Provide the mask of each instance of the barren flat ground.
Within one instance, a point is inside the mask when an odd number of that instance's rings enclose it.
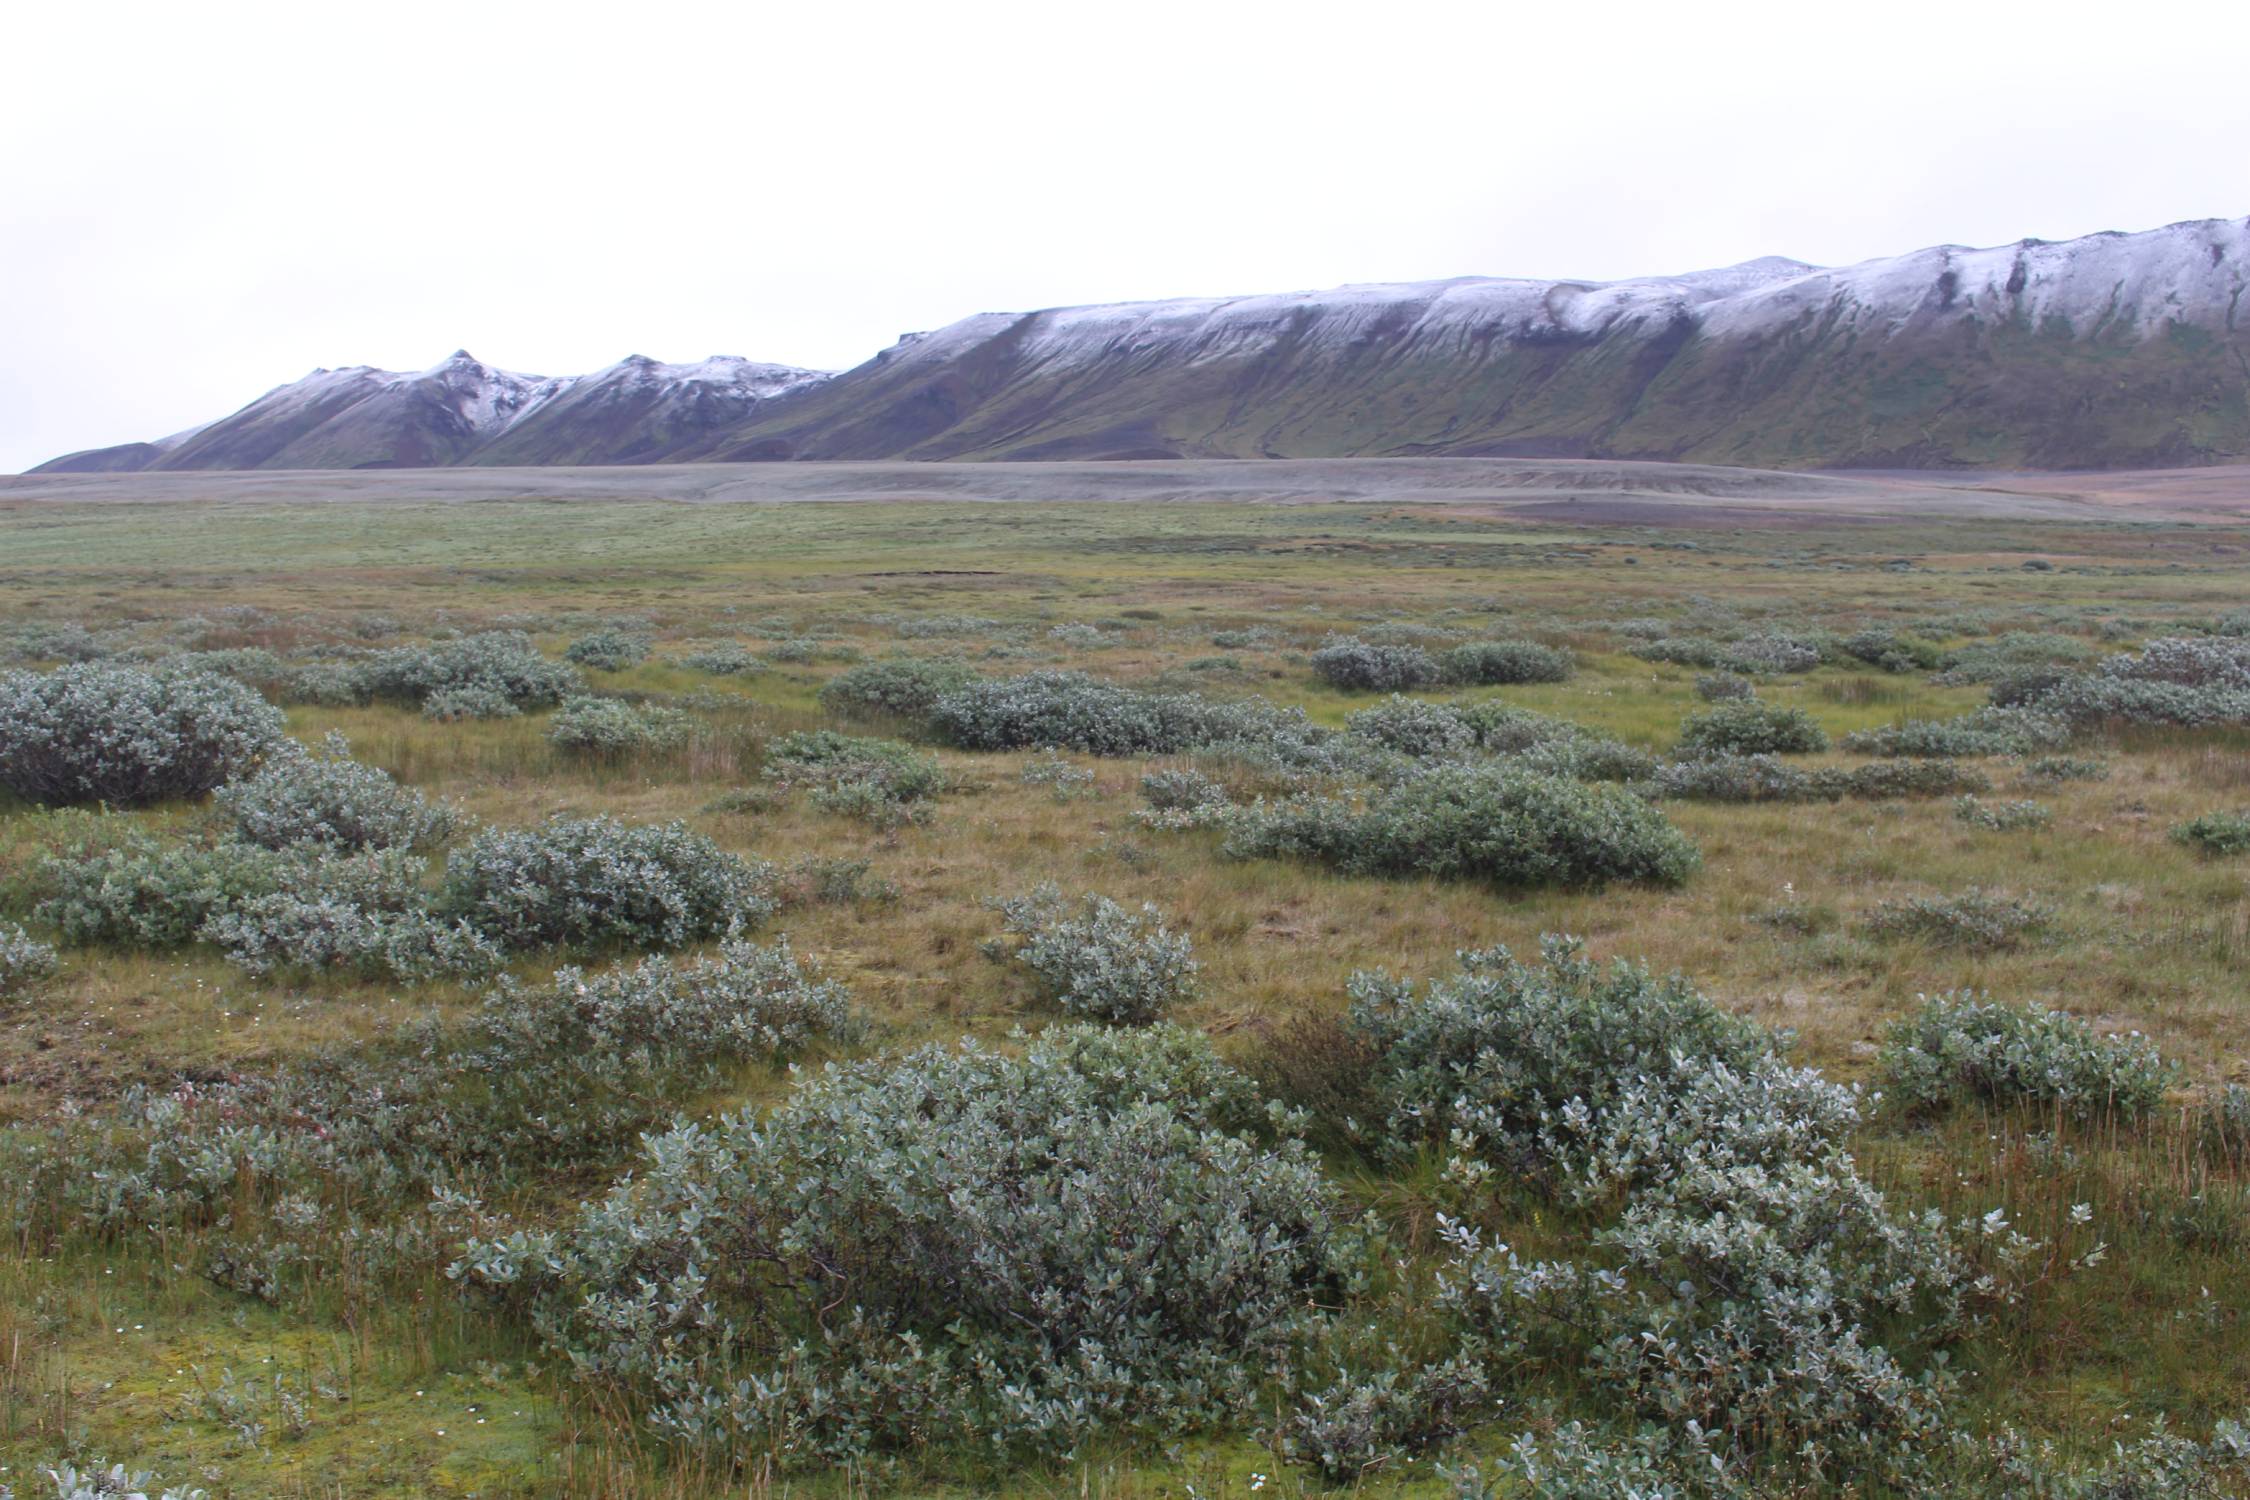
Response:
[[[1174,502],[1206,499],[1277,503],[1345,502],[1493,507],[1531,519],[1587,524],[1698,526],[1946,516],[2000,520],[2156,519],[2234,524],[2250,513],[2250,466],[2078,474],[1888,473],[1798,473],[1704,465],[1580,460],[1362,458],[1305,460],[1197,460],[1045,463],[820,463],[321,471],[262,471],[0,477],[0,504],[31,502],[132,503],[211,501],[282,503],[451,503],[504,500],[660,501],[763,504],[813,501]]]

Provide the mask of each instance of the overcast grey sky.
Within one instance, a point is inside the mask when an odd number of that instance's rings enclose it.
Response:
[[[1981,245],[2250,212],[2250,8],[2237,3],[2001,4],[1437,4],[846,4],[180,4],[17,7],[0,119],[0,472],[80,448],[158,436],[214,418],[316,366],[426,367],[461,345],[492,364],[539,374],[581,373],[635,352],[677,362],[720,352],[825,368],[856,364],[899,335],[983,310],[1482,274],[1593,278],[1696,269],[1773,253],[1837,264],[1949,241]]]

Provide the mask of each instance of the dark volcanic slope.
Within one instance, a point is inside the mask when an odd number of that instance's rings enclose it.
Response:
[[[723,356],[688,365],[667,365],[636,355],[587,377],[545,378],[497,370],[459,351],[428,371],[405,374],[364,367],[320,371],[268,393],[227,418],[170,439],[66,455],[31,472],[113,472],[145,470],[421,468],[467,463],[509,465],[640,463],[658,460],[748,420],[763,401],[827,377],[817,372]]]
[[[2144,233],[1974,250],[1948,246],[1832,270],[1774,258],[1717,271],[1603,284],[1469,278],[1309,293],[985,314],[915,336],[839,377],[727,359],[679,367],[632,359],[593,376],[548,381],[491,370],[462,355],[418,376],[359,369],[318,373],[194,434],[56,459],[45,471],[721,461],[1436,456],[1650,459],[1778,467],[2063,469],[2195,465],[2250,459],[2250,220],[2204,220]]]
[[[1607,285],[1468,280],[1285,296],[1108,306],[977,317],[904,342],[878,359],[768,411],[700,455],[715,458],[1052,458],[1193,456],[1488,455],[1648,458],[1784,466],[2064,468],[2209,463],[2250,454],[2250,221],[2203,221],[2147,233],[1975,251],[1949,247],[1833,271],[1772,259],[1716,272]]]

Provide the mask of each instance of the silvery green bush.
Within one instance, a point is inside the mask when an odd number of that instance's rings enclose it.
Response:
[[[1489,640],[1464,644],[1446,651],[1438,658],[1440,674],[1445,681],[1465,686],[1564,682],[1570,675],[1575,665],[1569,652],[1528,640]]]
[[[1708,669],[1719,668],[1722,664],[1723,650],[1719,643],[1702,636],[1665,635],[1657,638],[1638,640],[1627,648],[1630,654],[1642,660]]]
[[[931,714],[932,731],[949,743],[967,750],[1062,749],[1103,756],[1174,754],[1239,743],[1294,750],[1327,738],[1297,710],[1284,710],[1262,700],[1223,702],[1187,693],[1156,693],[1100,682],[1077,672],[1041,671],[1005,679],[979,681],[941,695]]]
[[[1869,627],[1834,640],[1833,648],[1836,655],[1895,673],[1936,670],[1944,655],[1935,645],[1908,637],[1895,630],[1883,627]]]
[[[762,776],[782,786],[809,785],[812,804],[824,811],[856,818],[889,828],[926,820],[946,777],[936,759],[896,740],[849,736],[829,729],[781,735],[766,746]]]
[[[564,650],[564,659],[576,665],[607,671],[621,671],[647,659],[652,649],[647,637],[611,627],[604,627],[574,640]]]
[[[2250,1411],[2235,1418],[2215,1421],[2210,1438],[2200,1442],[2174,1432],[2160,1413],[2148,1434],[2131,1442],[2114,1441],[2105,1460],[2094,1464],[2064,1458],[2050,1442],[2032,1443],[2006,1428],[1985,1444],[1991,1469],[1974,1477],[1987,1494],[2025,1500],[2226,1500],[2250,1490]]]
[[[1358,799],[1338,796],[1302,796],[1245,806],[1229,818],[1226,852],[1235,857],[1291,858],[1330,865],[1348,872],[1486,881],[1502,887],[1592,887],[1619,880],[1679,885],[1701,865],[1696,847],[1647,801],[1624,790],[1500,765],[1441,765]]]
[[[0,922],[0,1002],[12,1000],[28,993],[60,970],[59,956],[52,946],[33,939],[20,925]]]
[[[1833,801],[1846,797],[1884,799],[1981,792],[1991,789],[1991,779],[1979,771],[1944,759],[1877,761],[1849,769],[1825,767],[1807,771],[1770,754],[1718,754],[1673,762],[1657,767],[1644,786],[1651,796],[1742,803],[1774,801]]]
[[[1045,884],[1025,895],[997,903],[1005,932],[1019,941],[1009,957],[1038,976],[1045,996],[1070,1014],[1121,1025],[1145,1025],[1161,1019],[1170,1009],[1194,997],[1199,969],[1187,936],[1170,931],[1156,906],[1145,904],[1136,913],[1103,896],[1088,893],[1078,904],[1067,901],[1057,886]]]
[[[25,800],[48,805],[103,803],[126,807],[206,794],[285,748],[284,716],[249,688],[224,677],[151,673],[102,664],[65,665],[45,674],[17,671],[0,674],[0,783]]]
[[[249,900],[302,886],[318,855],[307,849],[273,850],[233,841],[164,843],[136,830],[109,844],[82,843],[42,862],[38,879],[46,895],[35,910],[39,919],[56,927],[66,943],[169,949],[195,942],[208,920]]]
[[[2171,838],[2207,856],[2228,857],[2250,852],[2250,812],[2210,812],[2176,825],[2171,831]]]
[[[479,980],[495,972],[505,957],[494,943],[463,921],[442,919],[425,908],[418,888],[409,900],[391,904],[355,897],[349,892],[284,890],[246,899],[210,916],[198,931],[198,938],[220,947],[230,961],[250,972],[350,973],[365,978],[390,978],[409,982],[441,978]]]
[[[1723,671],[1698,675],[1693,689],[1700,700],[1711,703],[1750,700],[1757,696],[1756,685],[1746,676]]]
[[[680,664],[691,669],[719,675],[739,675],[760,671],[763,666],[762,660],[740,643],[730,641],[711,644],[683,654],[680,658]]]
[[[1346,720],[1346,733],[1393,752],[1420,759],[1458,756],[1478,746],[1478,734],[1456,707],[1394,694],[1378,705],[1352,713]]]
[[[2029,800],[1989,801],[1973,794],[1964,794],[1954,800],[1953,809],[1956,820],[1993,831],[2016,831],[2048,828],[2052,822],[2052,813],[2045,804]]]
[[[1417,645],[1375,645],[1354,636],[1329,636],[1311,658],[1314,673],[1324,682],[1343,691],[1398,692],[1433,686],[1444,680],[1439,661]]]
[[[729,941],[714,958],[683,964],[660,958],[593,976],[567,968],[543,984],[503,982],[460,1024],[425,1021],[374,1047],[302,1057],[277,1070],[159,1092],[132,1088],[109,1109],[57,1123],[0,1189],[0,1214],[22,1224],[25,1204],[45,1204],[49,1226],[113,1231],[230,1222],[248,1229],[252,1203],[339,1215],[363,1254],[441,1256],[458,1240],[421,1222],[435,1190],[459,1197],[551,1180],[556,1171],[588,1164],[615,1167],[638,1133],[663,1119],[667,1099],[716,1086],[744,1062],[784,1058],[823,1038],[856,1040],[863,1030],[842,989],[809,969],[782,943],[769,948]],[[271,1265],[287,1260],[315,1267],[335,1249],[289,1244],[285,1222],[252,1248]]]
[[[1846,735],[1844,749],[1890,757],[1933,758],[2028,754],[2062,747],[2071,741],[2071,729],[2060,717],[2033,709],[1988,707],[1956,718],[1940,720],[1912,720]]]
[[[2105,657],[2088,672],[2073,673],[2039,683],[2028,699],[2029,708],[2086,731],[2110,724],[2147,724],[2197,728],[2250,722],[2250,640],[2231,637],[2176,637],[2149,641],[2140,651]]]
[[[1927,998],[1919,1011],[1891,1027],[1882,1061],[1887,1083],[1897,1098],[1912,1109],[1938,1109],[1966,1099],[2060,1107],[2083,1119],[2113,1112],[2128,1116],[2145,1116],[2159,1105],[2175,1072],[2149,1040],[2139,1034],[2103,1034],[2076,1016],[2040,1007],[2003,1005],[1966,993]]]
[[[662,955],[593,975],[574,967],[559,968],[545,985],[527,986],[505,978],[484,1006],[480,1044],[500,1057],[528,1057],[553,1048],[602,1060],[622,1081],[677,1065],[676,1058],[709,1052],[733,1058],[787,1057],[820,1039],[852,1040],[864,1030],[841,983],[817,977],[782,938],[768,947],[731,939],[712,958],[684,964]]]
[[[1508,1455],[1495,1465],[1495,1474],[1509,1481],[1505,1487],[1488,1479],[1480,1468],[1471,1464],[1451,1473],[1453,1500],[1607,1500],[1716,1500],[1737,1494],[1727,1465],[1709,1450],[1709,1437],[1698,1428],[1685,1434],[1685,1441],[1655,1427],[1637,1427],[1627,1434],[1607,1434],[1574,1420],[1547,1433],[1525,1433],[1512,1442]]]
[[[935,797],[944,786],[944,772],[935,758],[896,740],[846,735],[829,729],[788,733],[769,742],[765,748],[763,774],[766,779],[785,785],[873,781],[881,784],[891,796],[900,801],[920,801]]]
[[[1752,699],[1719,703],[1682,721],[1678,750],[1684,756],[1725,754],[1742,755],[1816,753],[1828,749],[1828,736],[1815,719],[1800,708],[1772,705]]]
[[[2044,783],[2106,780],[2110,774],[2110,764],[2101,758],[2058,755],[2047,755],[2028,758],[2023,767],[2023,774],[2027,779]]]
[[[1385,702],[1350,715],[1340,746],[1362,745],[1379,754],[1328,758],[1333,764],[1323,769],[1359,771],[1381,777],[1396,777],[1400,767],[1384,764],[1384,757],[1471,759],[1478,755],[1506,756],[1519,769],[1594,781],[1626,781],[1652,775],[1655,761],[1645,752],[1570,721],[1512,706],[1498,700],[1435,702],[1394,695]]]
[[[657,1430],[694,1447],[822,1462],[951,1441],[998,1453],[1066,1453],[1094,1434],[1172,1434],[1209,1426],[1251,1409],[1272,1366],[1309,1335],[1349,1267],[1334,1189],[1299,1143],[1261,1144],[1249,1092],[1195,1035],[1162,1027],[1136,1033],[1068,1028],[1035,1039],[1019,1057],[930,1047],[895,1060],[830,1065],[766,1117],[748,1110],[648,1139],[642,1167],[560,1229],[477,1238],[453,1269],[462,1282],[531,1303],[537,1325],[579,1376],[642,1404]]]
[[[1874,935],[1915,938],[1935,944],[1991,951],[2006,949],[2051,927],[2056,912],[2047,903],[1974,887],[1960,892],[1905,897],[1878,903],[1870,912],[1865,925]]]
[[[1019,779],[1026,785],[1047,787],[1053,801],[1060,803],[1098,795],[1098,775],[1092,768],[1077,766],[1058,752],[1048,751],[1026,763],[1019,774]]]
[[[674,749],[688,742],[696,722],[692,716],[677,709],[652,704],[638,705],[619,699],[586,696],[567,699],[551,719],[545,735],[548,742],[565,751],[588,757],[617,756]]]
[[[681,824],[629,825],[609,817],[557,818],[532,829],[484,829],[448,857],[438,912],[462,920],[510,952],[552,946],[670,948],[755,925],[774,914],[771,867],[739,859]]]
[[[500,688],[484,685],[436,689],[421,701],[422,717],[437,722],[506,719],[520,716],[521,708]]]
[[[1196,769],[1183,767],[1154,771],[1143,776],[1139,784],[1140,796],[1149,805],[1134,812],[1135,821],[1145,826],[1176,831],[1221,825],[1234,804],[1227,785]]]
[[[1082,622],[1068,622],[1052,626],[1047,633],[1047,639],[1056,645],[1072,649],[1100,649],[1112,643],[1111,637],[1096,626]]]
[[[164,949],[209,941],[250,971],[341,969],[371,978],[481,977],[495,966],[499,956],[489,943],[430,912],[423,860],[404,849],[343,850],[313,843],[274,849],[238,842],[163,844],[136,832],[109,848],[83,848],[44,864],[41,877],[49,893],[37,911],[72,943]]]
[[[1343,1374],[1322,1389],[1303,1391],[1279,1429],[1277,1445],[1286,1458],[1315,1469],[1327,1483],[1339,1485],[1362,1480],[1451,1439],[1474,1424],[1494,1406],[1490,1376],[1475,1359],[1456,1356],[1440,1362]],[[1400,1352],[1393,1348],[1386,1352],[1394,1361]]]
[[[877,616],[876,623],[889,625],[901,639],[949,638],[997,634],[1006,629],[1004,622],[994,618],[960,614],[939,614],[924,616]]]
[[[1462,1223],[1443,1225],[1452,1260],[1439,1295],[1488,1362],[1576,1360],[1620,1419],[1713,1436],[1721,1463],[1780,1456],[1802,1472],[1897,1479],[1919,1472],[1947,1436],[1943,1365],[1913,1361],[1959,1329],[1967,1301],[2017,1274],[2039,1248],[1992,1217],[1971,1228],[1897,1213],[1857,1171],[1845,1143],[1861,1117],[1857,1093],[1783,1061],[1786,1038],[1726,1015],[1685,985],[1624,964],[1598,969],[1570,942],[1551,942],[1543,969],[1520,964],[1502,950],[1465,956],[1461,973],[1422,992],[1377,975],[1357,982],[1352,1021],[1376,1043],[1397,1143],[1443,1142],[1453,1180],[1505,1172],[1572,1211],[1605,1216],[1582,1259],[1530,1263]],[[1899,1344],[1886,1347],[1869,1330],[1879,1322]]]
[[[166,1486],[157,1492],[154,1473],[129,1471],[123,1464],[114,1464],[105,1470],[95,1467],[80,1470],[67,1462],[43,1471],[54,1487],[52,1500],[204,1500],[207,1492],[200,1488]],[[12,1495],[5,1485],[0,1485],[0,1498]]]
[[[974,683],[977,673],[965,664],[954,660],[920,658],[866,663],[846,669],[823,684],[818,695],[823,708],[840,715],[888,715],[919,722],[930,718],[940,697]]]
[[[484,705],[502,700],[519,710],[551,706],[581,687],[578,675],[570,666],[545,659],[527,635],[517,631],[492,631],[416,647],[391,648],[376,653],[361,664],[362,680],[370,697],[420,703],[443,694],[451,703]],[[455,717],[491,717],[485,713],[455,713]]]
[[[1824,769],[1815,776],[1835,779],[1846,795],[1872,799],[1923,797],[1990,791],[1991,778],[1975,767],[1961,765],[1945,758],[1875,760],[1840,773]]]
[[[2049,671],[2059,680],[2062,671],[2074,669],[2093,658],[2094,648],[2081,638],[2053,633],[2016,631],[1944,651],[1937,664],[1937,682],[1948,685],[1996,683],[2028,672]]]
[[[1540,1132],[1573,1099],[1604,1110],[1639,1077],[1664,1069],[1675,1052],[1748,1069],[1775,1056],[1775,1038],[1753,1023],[1731,1016],[1678,976],[1658,976],[1626,962],[1597,966],[1571,938],[1548,938],[1539,965],[1525,964],[1502,946],[1458,954],[1457,973],[1419,986],[1373,971],[1352,977],[1349,1026],[1375,1050],[1388,1140],[1395,1151],[1468,1130],[1495,1153],[1536,1165],[1541,1159]]]
[[[1819,646],[1812,641],[1780,634],[1746,636],[1718,651],[1716,664],[1731,671],[1754,676],[1809,672],[1821,664],[1823,654]]]
[[[1658,767],[1648,786],[1653,795],[1667,798],[1738,803],[1809,801],[1819,796],[1822,785],[1812,774],[1769,753],[1747,754],[1724,753],[1679,760]]]
[[[451,806],[399,785],[388,773],[353,760],[343,736],[331,734],[319,754],[275,755],[251,776],[220,787],[215,800],[232,821],[235,837],[270,849],[311,843],[341,849],[425,847],[442,843],[453,831],[459,817]]]
[[[81,663],[102,660],[116,654],[116,647],[78,621],[27,622],[9,627],[0,637],[6,644],[4,650],[7,659],[25,662]]]
[[[2200,1102],[2201,1134],[2205,1147],[2220,1160],[2238,1164],[2250,1164],[2250,1087],[2231,1083],[2207,1090]]]

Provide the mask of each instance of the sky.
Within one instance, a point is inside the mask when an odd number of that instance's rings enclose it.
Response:
[[[1617,5],[1168,3],[732,4],[166,4],[19,6],[0,95],[0,473],[78,449],[159,436],[217,418],[318,366],[425,368],[462,346],[489,363],[532,374],[579,374],[633,353],[679,362],[721,353],[820,368],[850,367],[897,339],[980,311],[1473,275],[1600,279],[1708,268],[1772,253],[1836,265],[1947,242],[1983,245],[2250,214],[2250,7],[2216,2],[2009,6],[1974,3]]]

